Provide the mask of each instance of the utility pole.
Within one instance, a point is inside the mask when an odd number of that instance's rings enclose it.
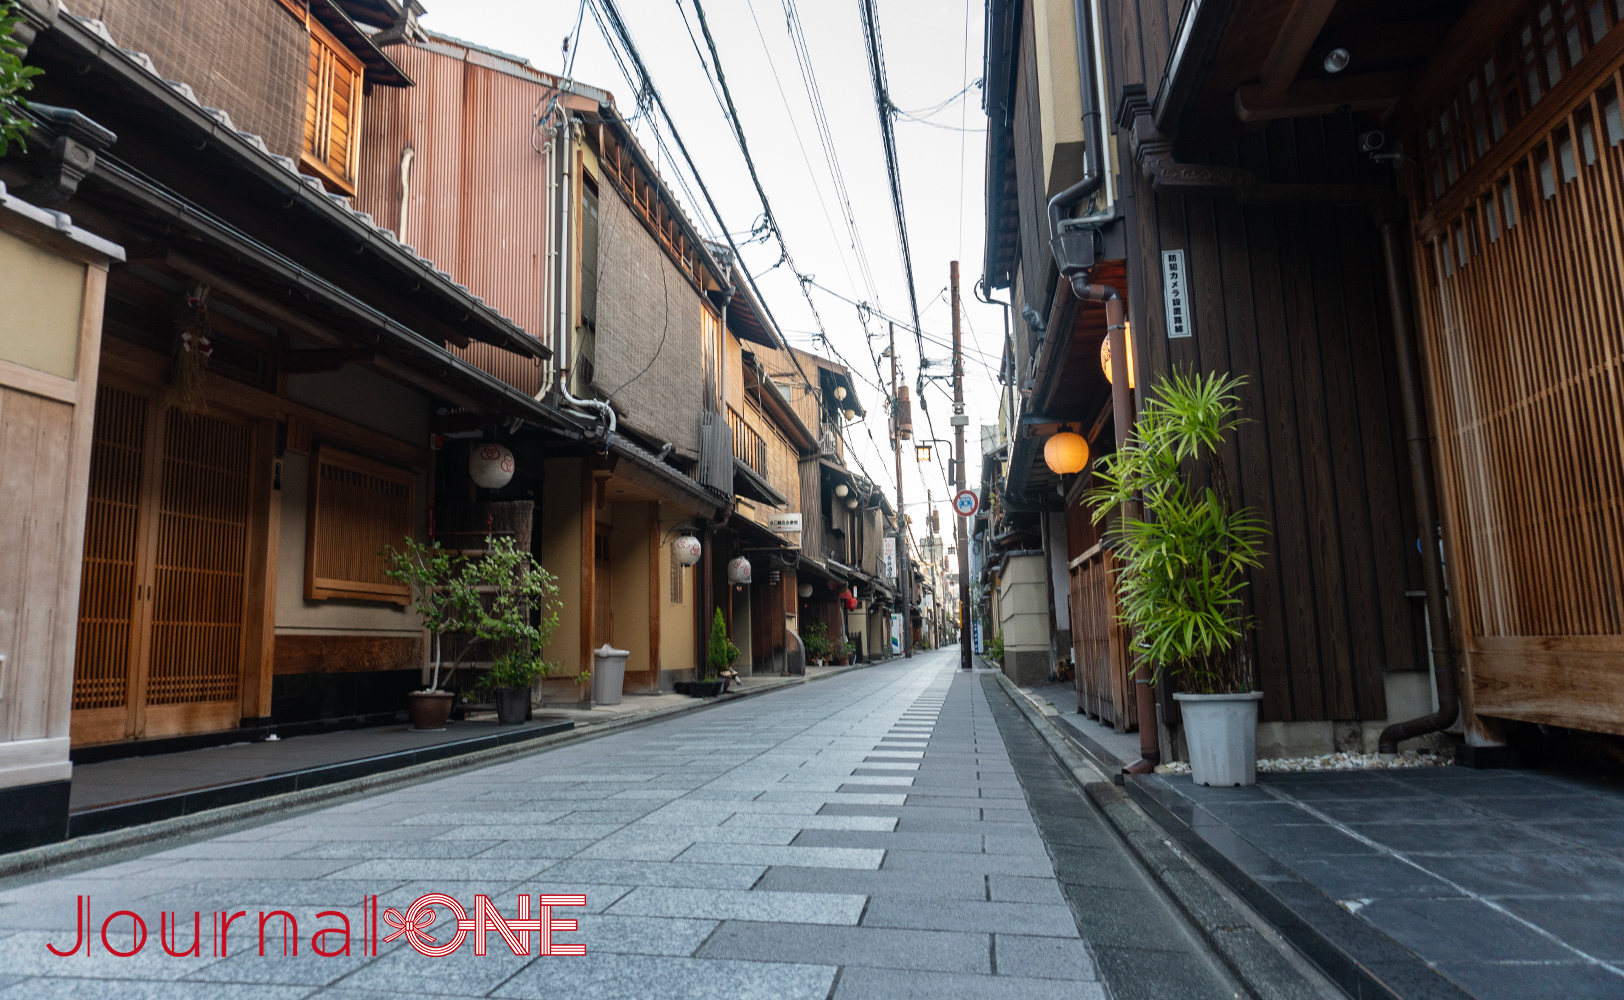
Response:
[[[951,420],[955,433],[955,486],[960,493],[966,489],[965,430],[969,418],[964,412],[961,307],[959,281],[959,261],[951,261],[950,274],[952,321],[954,409]],[[968,533],[967,519],[956,512],[955,536],[959,581],[960,655],[961,669],[972,669],[969,586]]]
[[[901,416],[898,393],[898,361],[895,347],[894,322],[888,324],[891,367],[891,430],[895,461],[897,493],[897,529],[895,543],[899,601],[901,605],[903,626],[902,645],[905,658],[911,658],[913,651],[911,628],[910,576],[907,566],[907,524],[903,496]]]

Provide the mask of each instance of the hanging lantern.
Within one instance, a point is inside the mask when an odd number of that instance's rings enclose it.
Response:
[[[839,594],[838,598],[842,603],[847,611],[855,611],[860,603],[850,589],[846,589]]]
[[[737,586],[747,585],[752,582],[752,568],[749,559],[743,556],[739,556],[730,561],[728,565],[728,578],[730,583]]]
[[[491,489],[501,488],[510,482],[515,470],[515,462],[513,454],[507,447],[493,443],[475,445],[470,454],[469,471],[472,479],[480,487]]]
[[[847,396],[847,389],[843,386],[836,386],[833,392],[834,398],[838,401],[843,401]]]
[[[812,596],[814,589],[810,583],[802,583],[797,588],[799,597],[803,599],[809,598]]]
[[[672,557],[681,566],[692,566],[700,560],[702,552],[702,544],[697,537],[690,535],[683,535],[675,539],[672,544]]]
[[[1129,375],[1129,389],[1135,388],[1136,381],[1133,350],[1131,336],[1131,326],[1125,319],[1124,323],[1123,338],[1127,346],[1127,367]],[[1100,356],[1102,369],[1108,382],[1113,382],[1110,349],[1110,339],[1108,335],[1101,343]]]
[[[847,496],[849,492],[849,488],[844,484],[837,484],[834,489],[834,495],[837,497],[843,498]]]
[[[860,501],[855,497],[851,497],[846,500],[846,507],[849,509],[856,509],[859,505]]]
[[[1080,435],[1072,431],[1067,425],[1063,425],[1060,431],[1050,437],[1044,444],[1044,460],[1049,469],[1057,475],[1062,475],[1078,473],[1087,467],[1089,456],[1088,442]]]

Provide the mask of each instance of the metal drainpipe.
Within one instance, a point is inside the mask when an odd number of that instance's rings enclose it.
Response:
[[[1104,180],[1100,151],[1104,138],[1093,85],[1095,74],[1087,0],[1074,0],[1074,11],[1085,141],[1085,167],[1082,179],[1055,196],[1047,205],[1052,248],[1060,235],[1062,212],[1098,191]],[[1086,270],[1068,274],[1063,268],[1062,273],[1079,299],[1104,302],[1112,361],[1112,394],[1116,444],[1119,449],[1125,444],[1133,422],[1134,410],[1127,370],[1125,335],[1125,306],[1119,291],[1111,286],[1090,284]],[[1125,773],[1149,773],[1160,762],[1159,735],[1151,678],[1135,678],[1136,705],[1139,721],[1141,757],[1123,769]],[[1133,504],[1124,512],[1124,516],[1141,516]]]
[[[1450,632],[1443,565],[1436,538],[1438,519],[1435,481],[1411,309],[1407,273],[1403,265],[1404,251],[1396,224],[1388,218],[1380,220],[1380,231],[1397,347],[1400,386],[1419,529],[1422,534],[1423,574],[1433,667],[1440,707],[1433,713],[1386,727],[1379,736],[1378,752],[1383,759],[1391,759],[1402,740],[1445,729],[1456,721],[1460,709],[1456,673],[1456,656]]]

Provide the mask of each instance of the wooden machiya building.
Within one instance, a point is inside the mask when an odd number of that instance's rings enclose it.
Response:
[[[1143,746],[1177,753],[1177,709],[1165,690],[1139,701],[1127,676],[1131,638],[1114,625],[1109,550],[1075,505],[1087,483],[1050,474],[1040,458],[1044,439],[1065,424],[1090,439],[1095,457],[1115,448],[1146,386],[1172,370],[1224,371],[1242,377],[1245,424],[1223,455],[1240,503],[1257,507],[1272,527],[1265,565],[1249,577],[1250,650],[1263,693],[1260,753],[1405,746],[1443,727],[1464,736],[1465,759],[1484,763],[1538,725],[1624,734],[1617,509],[1624,488],[1618,430],[1621,254],[1619,191],[1624,184],[1623,7],[1603,2],[1432,2],[1397,5],[1343,0],[994,0],[987,5],[988,221],[986,284],[1010,292],[1009,447],[983,536],[991,583],[1019,553],[1040,553],[1052,602],[1050,661],[1075,664],[1081,710],[1126,730],[1156,711],[1160,738]],[[1128,392],[1100,352],[1119,316],[1129,351]]]
[[[605,90],[542,72],[520,57],[422,30],[391,39],[383,50],[420,82],[374,96],[362,134],[360,206],[447,273],[536,334],[552,352],[539,362],[482,342],[453,350],[479,369],[587,426],[584,439],[569,443],[538,423],[493,422],[480,414],[447,416],[440,426],[458,439],[501,443],[519,459],[514,481],[497,493],[459,484],[459,502],[531,504],[535,553],[560,580],[561,620],[546,655],[561,668],[543,684],[543,696],[575,700],[595,650],[607,645],[628,651],[626,691],[651,692],[696,678],[717,608],[740,652],[739,673],[782,670],[797,653],[798,532],[776,516],[801,509],[799,464],[818,442],[789,399],[806,379],[761,362],[783,350],[783,339],[726,248],[704,240]],[[690,567],[675,558],[673,542],[688,534],[701,540],[701,560]]]
[[[410,27],[414,12],[380,0],[187,4],[184,19],[174,5],[111,2],[91,21],[52,3],[21,3],[26,61],[38,68],[27,149],[0,160],[8,220],[0,282],[42,298],[28,314],[27,352],[7,351],[0,439],[39,458],[3,463],[4,493],[30,511],[27,531],[5,535],[6,553],[30,567],[0,593],[0,653],[5,653],[0,774],[8,846],[63,837],[72,762],[104,758],[156,740],[319,720],[342,725],[392,717],[422,680],[424,635],[404,589],[384,576],[381,548],[432,534],[431,507],[466,474],[467,454],[437,450],[436,422],[455,412],[495,425],[539,427],[565,448],[590,428],[464,360],[474,345],[536,365],[550,354],[543,344],[350,205],[360,182],[357,134],[367,97],[414,82],[374,42]],[[59,347],[76,321],[76,348]]]

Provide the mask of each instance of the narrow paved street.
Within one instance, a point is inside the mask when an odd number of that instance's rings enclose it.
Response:
[[[1067,793],[1060,770],[994,684],[956,670],[957,652],[945,650],[492,766],[402,788],[25,885],[13,881],[0,896],[0,996],[270,998],[424,995],[586,998],[952,998],[1154,996],[1229,997],[1232,988],[1180,929],[1080,795]],[[554,932],[554,943],[585,942],[586,957],[516,955],[496,932],[481,957],[472,938],[446,958],[418,954],[401,937],[364,956],[363,896],[404,913],[427,892],[449,894],[472,916],[479,893],[511,920],[518,895],[584,894],[585,907],[554,907],[553,919],[576,917],[578,930]],[[127,908],[145,919],[148,941],[132,958],[110,955],[99,934],[106,916]],[[313,955],[315,929],[339,925],[334,908],[349,916],[355,940],[349,956]],[[258,946],[259,913],[285,909],[298,919],[299,955],[283,957],[282,918],[269,920],[263,958]],[[1114,989],[1110,970],[1126,968],[1148,921],[1162,953]],[[90,947],[63,959],[46,949],[72,947],[79,895],[90,897]],[[213,910],[247,914],[231,926],[226,957],[211,957]],[[171,958],[159,946],[163,920],[174,951],[188,951],[197,910],[204,940],[199,957]],[[112,949],[130,951],[132,918],[121,914],[107,928]],[[443,944],[453,927],[444,905],[427,933]],[[1022,787],[1042,783],[1036,818]],[[338,952],[337,936],[315,943]]]

